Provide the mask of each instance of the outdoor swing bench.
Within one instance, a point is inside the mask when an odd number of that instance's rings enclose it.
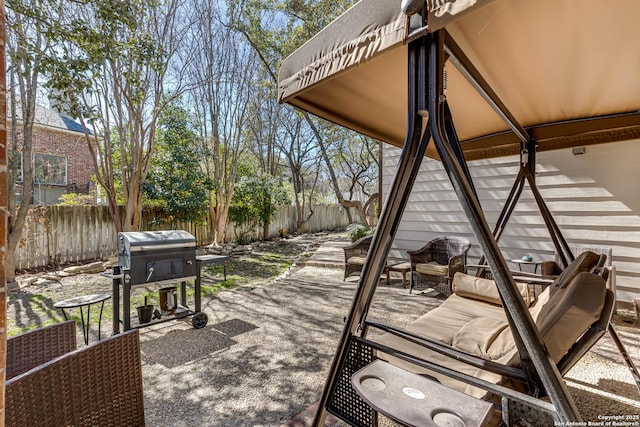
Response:
[[[637,52],[639,2],[622,0],[573,2],[569,0],[361,0],[286,58],[278,76],[278,100],[332,122],[403,149],[365,259],[353,301],[329,371],[313,424],[321,427],[329,412],[354,426],[375,426],[379,412],[406,425],[434,425],[436,417],[454,416],[428,406],[429,400],[409,386],[414,405],[400,404],[389,383],[375,381],[374,369],[389,370],[388,379],[404,378],[417,384],[427,376],[436,379],[427,387],[452,396],[488,399],[502,415],[492,421],[513,425],[519,419],[546,415],[561,423],[582,421],[562,375],[608,330],[640,388],[640,377],[610,322],[615,296],[605,285],[607,273],[598,254],[586,252],[575,257],[536,184],[536,153],[640,138],[640,63]],[[457,273],[451,280],[451,296],[440,306],[403,329],[368,318],[371,304],[424,157],[440,160],[494,280]],[[498,242],[527,184],[564,270],[533,302],[526,288],[510,270]],[[467,162],[511,155],[520,157],[514,184],[492,229],[488,221]],[[480,425],[487,420],[482,416],[471,419],[458,414],[458,425]],[[467,406],[452,398],[448,409],[454,411]],[[418,418],[410,418],[411,405],[419,409]]]
[[[525,393],[533,389],[521,364],[513,334],[509,326],[498,290],[493,280],[456,273],[453,282],[453,294],[438,307],[426,313],[403,329],[372,320],[367,325],[387,332],[370,340],[377,349],[376,357],[409,371],[431,377],[450,388],[478,398],[492,400],[491,391],[452,378],[427,367],[433,364],[440,365],[472,378],[507,387]],[[612,315],[615,299],[613,293],[606,288],[603,276],[607,270],[598,268],[601,257],[591,252],[584,252],[533,301],[527,283],[518,283],[518,289],[548,351],[560,373],[564,375],[606,331]]]

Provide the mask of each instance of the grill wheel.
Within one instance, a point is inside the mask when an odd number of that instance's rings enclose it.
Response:
[[[200,329],[206,326],[206,325],[208,321],[208,316],[203,312],[198,312],[193,315],[192,320],[192,326],[196,329]]]

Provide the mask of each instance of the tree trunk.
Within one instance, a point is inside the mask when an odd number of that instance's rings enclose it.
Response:
[[[11,271],[15,281],[13,253],[9,252],[6,246],[0,244],[0,323],[6,326],[7,299],[7,287],[8,271]],[[1,169],[0,174],[0,241],[5,242],[7,238],[8,210],[8,197],[9,189],[7,184],[9,180],[7,169]],[[0,67],[1,71],[0,78],[0,93],[6,94],[6,81],[5,46],[6,36],[4,6],[0,10]],[[7,154],[6,111],[6,98],[4,95],[0,101],[0,165],[7,165]],[[0,329],[0,381],[1,395],[5,396],[6,362],[6,327]],[[0,400],[0,426],[5,427],[5,398]]]
[[[349,211],[350,206],[357,209],[362,224],[368,227],[369,225],[365,214],[360,201],[353,201],[345,199],[339,187],[337,178],[332,164],[329,158],[322,136],[313,122],[310,116],[305,112],[303,114],[317,139],[321,151],[322,157],[328,169],[334,191],[338,200],[339,204],[345,208],[350,222],[353,222],[352,217]]]
[[[222,203],[217,206],[216,212],[217,210],[216,229],[216,242],[224,243],[226,238],[226,229],[228,214],[228,204]]]
[[[23,176],[22,199],[20,204],[16,211],[14,204],[10,200],[8,208],[9,212],[8,223],[7,250],[8,252],[7,261],[7,282],[15,282],[15,251],[22,236],[22,232],[24,227],[30,206],[33,190],[32,138],[33,123],[35,112],[35,86],[28,91],[27,99],[21,99],[23,112],[23,133],[22,137],[23,157]],[[17,124],[14,113],[12,120],[12,146],[17,149],[18,144],[17,137]],[[12,178],[10,181],[15,182]],[[21,84],[25,84],[23,80]]]

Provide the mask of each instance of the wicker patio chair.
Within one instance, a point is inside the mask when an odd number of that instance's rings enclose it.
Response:
[[[345,262],[344,263],[344,280],[352,274],[355,273],[360,273],[363,267],[373,236],[369,235],[361,238],[348,246],[344,247]]]
[[[131,330],[61,356],[34,368],[7,381],[5,385],[5,393],[6,425],[13,426],[139,426],[145,426],[143,399],[140,345],[137,330]]]
[[[32,330],[16,336],[12,337],[7,340],[6,369],[6,381],[46,362],[76,349],[76,326],[73,320],[68,321],[37,329]]]
[[[429,242],[419,250],[413,251],[408,251],[411,262],[411,273],[410,294],[414,288],[432,288],[441,293],[447,296],[452,294],[451,283],[456,272],[465,272],[466,256],[470,246],[469,240],[463,237],[453,236],[443,236],[435,239]]]

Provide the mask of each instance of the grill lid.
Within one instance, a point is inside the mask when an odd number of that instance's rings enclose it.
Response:
[[[183,230],[166,230],[162,231],[124,232],[118,233],[118,255],[125,255],[133,252],[150,250],[157,251],[179,248],[195,248],[196,244],[194,236]]]

